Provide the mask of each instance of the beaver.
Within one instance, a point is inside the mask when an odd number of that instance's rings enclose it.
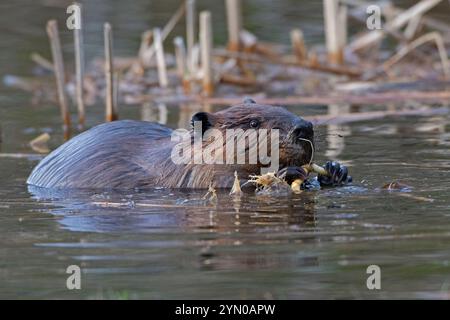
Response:
[[[122,189],[162,187],[167,188],[207,188],[211,186],[218,188],[232,188],[235,171],[241,179],[246,180],[251,175],[260,174],[260,169],[267,165],[258,160],[256,163],[233,164],[225,163],[175,163],[171,156],[177,142],[171,138],[174,130],[159,124],[142,121],[122,120],[102,124],[88,130],[71,139],[52,152],[35,167],[26,183],[37,187],[62,189],[66,188],[89,189],[105,188]],[[258,104],[253,100],[248,98],[241,103],[215,113],[199,112],[193,115],[189,144],[194,144],[195,136],[194,124],[199,122],[202,136],[212,128],[224,133],[230,129],[278,129],[279,135],[279,176],[290,182],[297,178],[306,179],[306,172],[300,167],[310,162],[314,151],[314,132],[312,123],[291,113],[282,107]],[[319,177],[318,181],[323,185],[339,185],[349,181],[348,171],[346,167],[330,161],[327,165],[331,177]],[[209,144],[208,139],[201,139],[203,146]]]

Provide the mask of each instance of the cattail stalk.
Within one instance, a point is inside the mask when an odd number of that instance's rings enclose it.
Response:
[[[232,51],[238,51],[240,48],[240,34],[242,27],[241,5],[240,0],[226,0],[227,23],[228,29],[228,49]]]
[[[114,121],[118,119],[117,110],[114,97],[114,92],[113,59],[112,29],[111,25],[108,23],[104,23],[104,39],[105,61],[105,66],[106,88],[106,122]]]
[[[83,95],[83,88],[84,66],[84,50],[83,35],[82,31],[83,23],[81,13],[81,4],[77,3],[75,4],[80,7],[80,28],[74,28],[73,32],[74,36],[75,58],[76,85],[76,99],[77,105],[79,126],[79,130],[83,130],[85,125],[85,109]]]
[[[212,96],[214,88],[213,82],[212,67],[212,32],[211,15],[209,11],[204,11],[200,13],[200,38],[201,54],[201,58],[203,81],[203,91],[205,96]]]
[[[293,29],[290,33],[291,43],[293,51],[298,61],[303,61],[307,59],[307,53],[305,45],[304,40],[303,32],[299,29]]]
[[[57,21],[55,20],[50,20],[47,24],[46,30],[50,41],[53,61],[56,81],[58,97],[63,125],[64,136],[67,140],[70,135],[70,128],[71,124],[67,98],[65,91],[65,78],[63,58],[62,53]]]
[[[187,56],[187,65],[190,72],[193,72],[194,67],[193,62],[192,52],[195,45],[195,32],[196,18],[195,20],[196,12],[196,4],[195,0],[186,0],[186,34]]]
[[[341,64],[343,61],[343,55],[342,48],[340,44],[339,35],[339,28],[338,13],[339,5],[338,0],[323,0],[324,12],[325,33],[326,37],[326,44],[328,55],[328,59],[329,63],[336,64]]]
[[[161,33],[159,28],[155,28],[153,31],[154,42],[156,53],[156,58],[158,74],[159,84],[161,88],[166,88],[168,85],[168,83],[166,65],[164,53],[163,45],[161,37]]]

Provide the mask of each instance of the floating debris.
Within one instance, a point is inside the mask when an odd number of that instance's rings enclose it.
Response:
[[[284,191],[289,192],[290,188],[289,184],[284,180],[276,176],[275,172],[271,172],[261,175],[251,175],[246,183],[254,184],[256,188],[255,192],[259,194],[270,194],[277,193],[280,191]]]
[[[382,186],[381,190],[382,189],[390,191],[408,191],[412,190],[412,187],[403,183],[397,181],[393,181],[391,182],[386,184]]]
[[[50,150],[47,144],[50,139],[50,135],[47,133],[43,133],[31,141],[30,142],[30,147],[35,151],[39,153],[45,154],[50,152]]]
[[[433,198],[426,197],[414,195],[409,192],[414,188],[410,186],[403,183],[397,181],[393,181],[384,185],[381,189],[391,191],[399,191],[395,193],[395,195],[411,199],[422,202],[434,202]]]
[[[216,191],[214,187],[210,185],[207,192],[202,198],[204,200],[213,201],[217,201],[217,195]]]
[[[234,173],[235,178],[232,189],[231,188],[230,195],[236,195],[238,196],[242,194],[241,186],[240,185],[240,181],[238,175],[236,170]]]

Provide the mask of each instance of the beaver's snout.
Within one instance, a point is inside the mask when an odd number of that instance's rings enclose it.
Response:
[[[308,163],[312,160],[314,153],[314,132],[312,123],[303,119],[299,118],[292,125],[291,130],[287,133],[286,138],[286,143],[283,148],[281,164],[285,166],[300,166]]]
[[[312,144],[313,142],[314,136],[314,132],[312,123],[308,121],[301,119],[294,127],[291,131],[289,135],[289,137],[292,143],[301,143],[306,141],[304,140],[309,140]]]

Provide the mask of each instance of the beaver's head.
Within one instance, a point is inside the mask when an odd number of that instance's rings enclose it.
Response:
[[[268,150],[268,156],[270,156],[271,145],[270,144],[270,130],[278,129],[279,135],[279,159],[278,161],[280,169],[286,166],[300,166],[310,162],[313,155],[313,146],[314,133],[312,123],[301,118],[281,107],[266,105],[259,105],[250,99],[246,99],[242,104],[236,105],[215,113],[200,112],[195,114],[192,118],[192,122],[201,122],[203,133],[209,129],[219,129],[225,137],[227,129],[241,129],[245,131],[252,129],[258,133],[258,139],[260,132],[258,129],[267,129],[269,137],[266,141],[269,141]],[[266,166],[258,162],[258,167]]]

